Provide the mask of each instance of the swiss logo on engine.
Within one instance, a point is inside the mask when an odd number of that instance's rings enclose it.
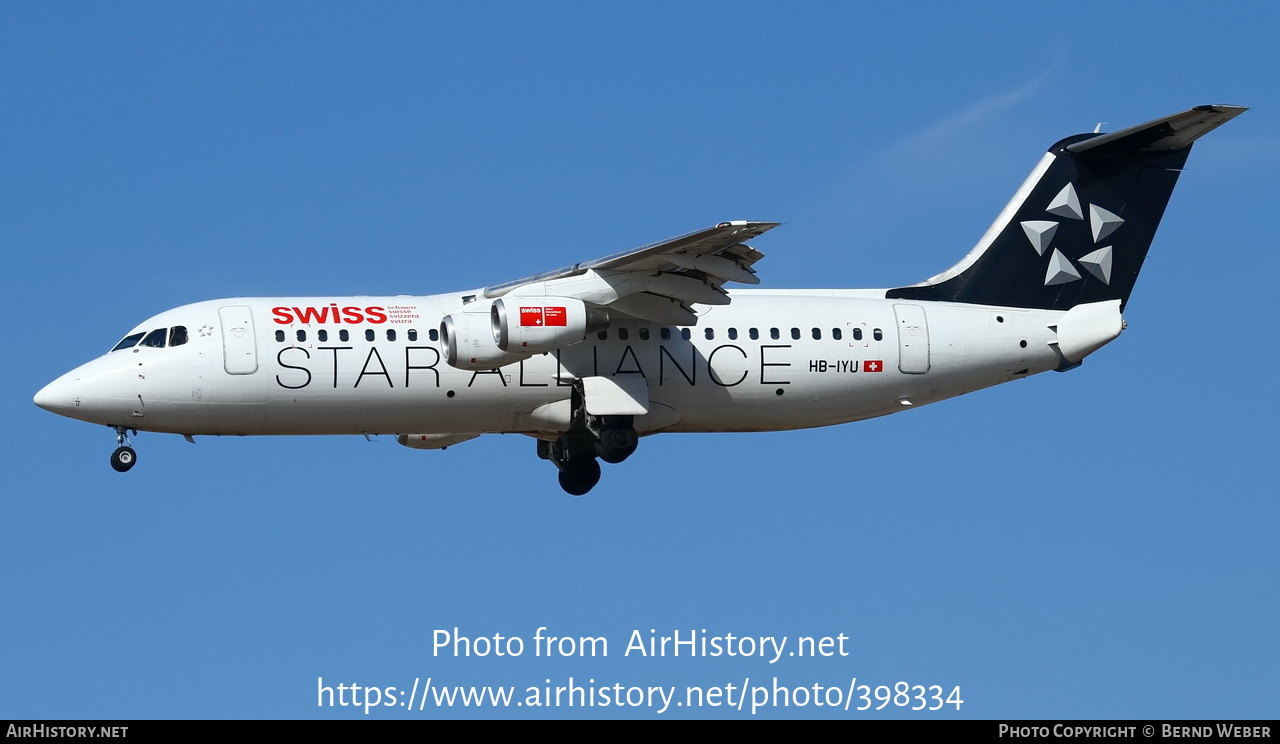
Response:
[[[552,326],[567,326],[567,313],[565,307],[549,306],[545,307],[520,307],[520,325],[537,327]]]

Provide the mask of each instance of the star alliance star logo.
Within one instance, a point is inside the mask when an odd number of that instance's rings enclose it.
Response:
[[[1053,220],[1028,220],[1020,223],[1028,239],[1038,255],[1044,256],[1048,251],[1049,261],[1044,280],[1044,286],[1064,284],[1081,279],[1082,275],[1070,259],[1057,248],[1051,245],[1061,223]],[[1052,199],[1046,209],[1048,214],[1066,219],[1083,221],[1085,218],[1074,185],[1068,182],[1059,193]],[[1089,220],[1094,246],[1110,236],[1124,223],[1123,219],[1109,210],[1094,204],[1088,204]],[[1106,245],[1076,259],[1077,263],[1093,276],[1109,286],[1111,276],[1114,245]]]

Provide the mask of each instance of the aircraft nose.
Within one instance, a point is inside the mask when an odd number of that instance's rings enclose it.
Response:
[[[64,375],[45,386],[34,395],[34,403],[41,408],[54,413],[60,413],[74,406],[73,400],[74,394],[71,381]]]

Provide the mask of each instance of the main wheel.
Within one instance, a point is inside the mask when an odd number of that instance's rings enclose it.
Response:
[[[638,436],[634,428],[606,428],[601,431],[595,446],[596,451],[600,458],[611,464],[621,463],[636,451],[638,444]]]
[[[131,447],[125,446],[120,446],[111,455],[110,462],[113,469],[118,472],[125,472],[132,468],[136,461],[137,457],[136,453]]]
[[[578,457],[569,461],[559,473],[559,483],[564,491],[570,495],[577,496],[585,495],[597,484],[601,476],[601,467],[594,457]]]

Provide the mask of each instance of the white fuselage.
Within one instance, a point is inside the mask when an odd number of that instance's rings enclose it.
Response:
[[[570,346],[494,370],[467,371],[447,365],[437,336],[442,317],[463,308],[465,293],[417,297],[263,298],[206,301],[169,310],[140,324],[133,333],[182,327],[187,339],[178,345],[132,347],[110,352],[62,376],[36,395],[38,404],[64,415],[116,427],[187,435],[424,434],[518,432],[546,438],[561,434],[569,424],[568,402],[575,378],[642,376],[648,385],[649,411],[634,422],[640,434],[662,431],[765,431],[823,426],[875,417],[1060,367],[1064,361],[1056,345],[1062,312],[946,303],[885,300],[881,290],[738,291],[729,306],[699,307],[698,325],[686,328],[615,319],[607,331]]]

